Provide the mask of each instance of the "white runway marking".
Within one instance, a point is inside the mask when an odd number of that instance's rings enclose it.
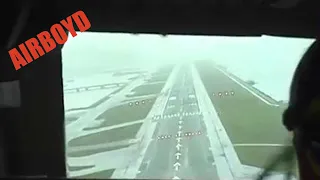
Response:
[[[175,176],[171,179],[175,180],[179,180],[181,179],[177,176]]]
[[[178,152],[174,155],[176,156],[176,160],[179,160],[180,159],[181,153]]]
[[[182,139],[181,137],[177,137],[176,139],[178,144],[179,143],[180,143]]]

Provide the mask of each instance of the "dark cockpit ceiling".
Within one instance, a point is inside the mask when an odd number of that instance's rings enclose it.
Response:
[[[40,19],[45,24],[52,24],[58,22],[62,19],[78,10],[83,10],[87,15],[93,26],[88,31],[105,32],[151,33],[164,34],[218,35],[237,36],[258,36],[264,34],[280,36],[299,37],[315,37],[318,33],[320,29],[320,1],[316,0],[128,0],[120,0],[70,1],[59,0],[47,2],[36,0],[23,1],[19,0],[12,0],[11,14],[2,17],[9,17],[13,20],[19,10],[19,4],[29,2],[33,2],[32,17],[27,21],[38,21],[35,19]],[[9,11],[2,11],[3,16]],[[9,27],[15,22],[8,22]],[[12,20],[4,19],[6,22]],[[13,28],[8,28],[9,32]]]
[[[85,1],[70,3],[61,0],[61,12],[76,11],[80,9],[87,14],[92,25],[91,31],[112,32],[150,33],[171,34],[189,34],[206,35],[255,36],[263,34],[282,36],[301,37],[315,37],[318,33],[320,29],[320,1],[314,0],[132,0],[128,1],[124,0],[109,0]]]

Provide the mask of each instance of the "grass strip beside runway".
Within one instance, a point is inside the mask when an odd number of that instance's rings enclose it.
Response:
[[[114,107],[107,110],[100,115],[95,119],[99,120],[104,120],[100,125],[100,126],[96,128],[100,128],[125,123],[145,119],[152,107],[155,101],[155,98],[149,98],[144,101],[144,103],[139,102],[139,104],[137,104],[133,103],[131,106],[130,101],[126,104]]]
[[[198,71],[213,104],[227,133],[233,144],[287,144],[288,133],[283,126],[281,121],[282,113],[285,107],[283,106],[270,106],[236,83],[223,73],[214,67],[213,63],[209,61],[196,62],[196,66]],[[252,165],[262,168],[269,158],[282,149],[282,147],[237,147],[236,150],[240,159],[243,164]],[[230,92],[235,92],[232,96]],[[229,91],[228,95],[224,94]],[[221,97],[218,93],[222,93]]]
[[[140,124],[135,124],[113,129],[91,134],[90,135],[82,136],[79,137],[74,139],[69,142],[69,146],[87,146],[100,144],[113,142],[118,141],[135,138],[136,135],[142,124],[143,123],[138,123]]]
[[[149,95],[155,94],[159,94],[161,91],[165,83],[166,82],[162,82],[158,83],[151,83],[153,84],[146,83],[142,85],[137,87],[132,90],[133,94],[127,95],[125,96],[128,97],[133,97]]]
[[[71,152],[67,153],[68,157],[78,157],[87,156],[99,153],[103,153],[104,152],[116,150],[129,147],[131,145],[119,145],[121,146],[109,147],[104,147],[90,150],[86,150],[75,152]]]

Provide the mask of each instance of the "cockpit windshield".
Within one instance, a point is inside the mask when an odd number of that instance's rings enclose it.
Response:
[[[276,155],[284,146],[291,146],[289,139],[290,135],[282,125],[281,116],[287,105],[289,88],[295,68],[305,50],[315,40],[311,39],[287,38],[266,36],[258,37],[187,36],[171,35],[167,36],[140,34],[94,33],[81,33],[75,38],[70,38],[63,48],[63,66],[66,142],[66,149],[68,176],[75,178],[97,178],[162,179],[207,179],[218,180],[253,179],[265,166],[269,159]],[[280,166],[275,169],[270,179],[277,179],[285,173],[285,167]]]

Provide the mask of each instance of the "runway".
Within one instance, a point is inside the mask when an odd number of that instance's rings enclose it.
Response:
[[[211,151],[209,140],[207,137],[206,127],[203,121],[203,116],[199,109],[197,98],[195,92],[195,88],[193,83],[191,70],[189,66],[186,66],[181,68],[178,74],[179,78],[175,81],[170,93],[169,98],[164,110],[163,114],[159,116],[155,116],[153,121],[157,121],[158,123],[151,142],[148,147],[142,163],[139,169],[139,173],[135,178],[146,179],[218,179],[214,161]]]

